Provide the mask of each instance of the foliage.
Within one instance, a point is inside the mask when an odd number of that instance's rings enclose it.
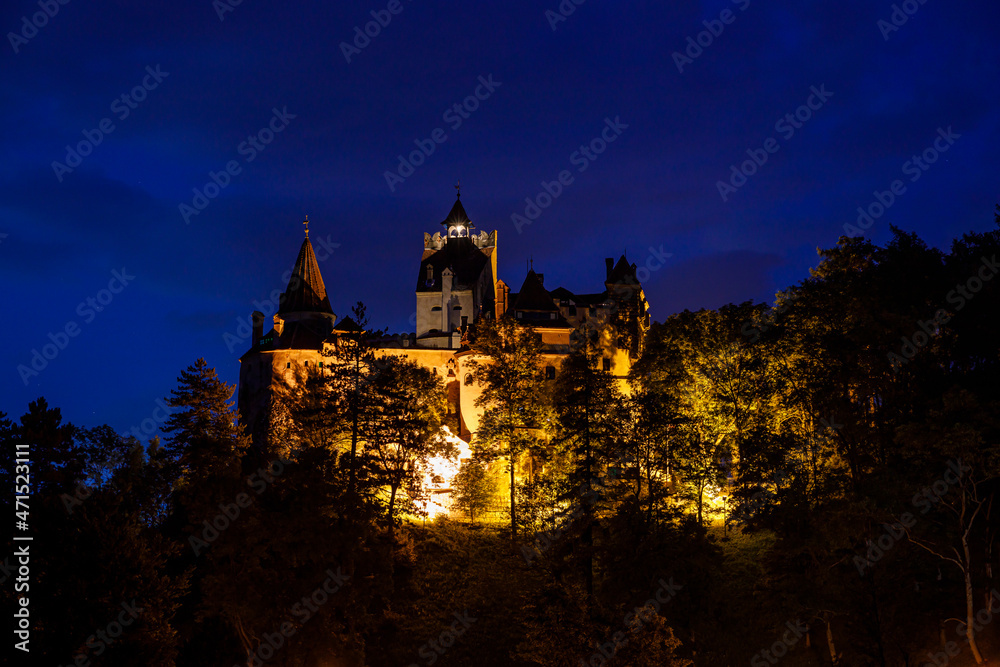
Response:
[[[498,484],[494,474],[481,462],[473,457],[462,462],[461,466],[453,481],[453,502],[456,507],[468,513],[471,522],[475,523],[477,511],[481,512],[490,506],[497,493]]]
[[[541,339],[531,328],[521,328],[510,317],[498,320],[484,319],[478,323],[472,350],[479,358],[471,363],[473,381],[483,386],[482,394],[475,401],[476,406],[483,408],[474,444],[480,456],[487,460],[505,457],[508,469],[512,536],[517,535],[516,500],[516,472],[520,455],[535,443],[536,433],[542,429],[543,410],[538,399],[544,394],[540,372]]]

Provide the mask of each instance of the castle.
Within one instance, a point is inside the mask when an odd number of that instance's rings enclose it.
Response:
[[[539,333],[543,345],[540,371],[548,381],[556,378],[561,361],[571,353],[573,331],[582,326],[598,331],[603,368],[624,383],[633,362],[637,359],[649,324],[648,303],[636,277],[636,267],[623,256],[617,261],[606,259],[604,290],[598,293],[577,294],[561,287],[550,291],[544,286],[544,275],[530,268],[518,292],[511,292],[507,284],[497,276],[497,230],[477,233],[462,203],[459,195],[442,223],[443,231],[425,235],[416,284],[416,332],[383,338],[376,342],[376,354],[403,355],[442,376],[448,392],[450,409],[457,422],[460,437],[468,443],[477,430],[481,410],[473,404],[482,391],[472,380],[469,365],[474,356],[467,344],[466,335],[479,319],[509,317]],[[325,352],[336,354],[340,337],[359,328],[350,317],[336,318],[309,236],[307,223],[305,236],[270,330],[264,333],[264,313],[253,311],[251,348],[242,356],[237,403],[244,424],[256,439],[261,438],[275,386],[292,378],[298,370],[322,369]]]

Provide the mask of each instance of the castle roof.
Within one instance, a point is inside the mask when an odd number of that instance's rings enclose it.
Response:
[[[321,350],[324,342],[330,336],[327,328],[322,327],[320,321],[294,320],[285,323],[281,335],[273,328],[263,335],[258,346],[252,347],[242,356],[241,360],[248,358],[254,353],[262,351],[287,350]]]
[[[543,284],[543,276],[530,269],[518,293],[511,295],[513,305],[512,310],[515,318],[520,321],[535,326],[556,327],[561,328],[569,326],[556,305],[551,294],[546,290]]]
[[[460,200],[460,194],[448,215],[440,224],[444,226],[461,225],[468,227],[474,227],[465,210]]]
[[[528,271],[526,278],[519,291],[514,305],[514,310],[544,312],[558,312],[558,308],[555,304],[551,294],[544,288],[543,277],[532,270]]]
[[[636,278],[636,265],[628,262],[624,254],[620,258],[617,263],[608,273],[606,280],[606,284],[634,284],[638,282]]]
[[[442,288],[442,272],[449,267],[454,274],[455,286],[470,287],[476,283],[483,272],[490,269],[489,262],[489,254],[478,248],[467,238],[454,240],[421,261],[416,291],[421,292],[440,292]],[[428,279],[427,266],[432,266],[432,277]]]
[[[334,329],[339,332],[345,332],[349,333],[356,332],[361,332],[362,330],[361,326],[349,316],[343,316],[337,323]]]
[[[585,305],[589,306],[598,305],[608,300],[608,292],[589,294],[582,294],[574,293],[563,287],[559,287],[551,291],[550,294],[554,299],[569,301],[576,305]]]
[[[315,312],[333,314],[332,310],[314,251],[307,235],[303,242],[299,252],[286,290],[282,296],[278,311],[279,315],[294,312]]]

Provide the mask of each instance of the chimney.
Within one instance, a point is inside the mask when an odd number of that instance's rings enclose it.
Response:
[[[252,316],[252,348],[257,348],[262,337],[263,331],[264,314],[259,311],[253,311]]]
[[[613,258],[606,258],[605,262],[606,264],[606,279],[610,279],[614,266],[614,262]]]

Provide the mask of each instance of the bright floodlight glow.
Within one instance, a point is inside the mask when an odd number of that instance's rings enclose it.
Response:
[[[459,452],[458,458],[449,458],[438,455],[428,459],[423,478],[424,484],[429,495],[424,508],[430,518],[449,514],[451,510],[451,501],[452,483],[459,470],[462,461],[471,458],[472,454],[468,444],[453,434],[447,426],[442,426],[439,437],[455,445]]]

